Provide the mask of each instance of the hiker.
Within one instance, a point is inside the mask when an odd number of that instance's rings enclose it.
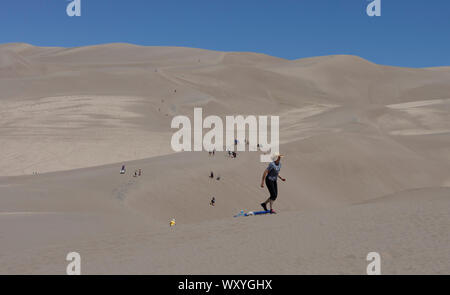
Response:
[[[143,170],[139,169],[138,174],[138,176],[141,176],[142,175],[142,171]]]
[[[120,174],[124,174],[126,172],[125,165],[122,165],[120,172]]]
[[[212,178],[214,178],[214,174],[212,170],[210,173],[210,178],[214,179]]]
[[[137,172],[138,174],[137,170],[135,170],[134,175],[134,177],[137,177]]]
[[[215,206],[215,197],[213,197],[210,202],[211,207],[212,206]]]
[[[265,182],[271,196],[264,202],[260,204],[266,212],[267,210],[267,202],[270,206],[270,213],[275,213],[272,207],[274,202],[277,198],[278,191],[277,186],[277,178],[280,178],[283,182],[287,179],[280,177],[279,173],[281,166],[280,160],[284,156],[277,153],[272,156],[273,163],[272,161],[264,172],[261,183],[261,187],[263,188]]]

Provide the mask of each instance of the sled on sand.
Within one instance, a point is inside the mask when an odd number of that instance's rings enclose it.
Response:
[[[253,211],[245,212],[242,210],[241,211],[238,215],[236,215],[233,217],[248,216],[260,215],[271,214],[276,214],[276,212],[274,211],[271,212],[270,210],[257,211]]]

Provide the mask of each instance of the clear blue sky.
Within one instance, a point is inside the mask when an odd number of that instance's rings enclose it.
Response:
[[[61,46],[68,47],[117,42],[124,42],[143,45],[182,46],[227,51],[246,51],[259,52],[290,59],[331,54],[354,54],[381,64],[417,67],[450,65],[450,0],[382,0],[382,17],[368,17],[365,10],[370,0],[157,0],[82,0],[82,17],[70,17],[65,13],[69,0],[2,0],[0,4],[0,43],[23,42],[41,46]]]

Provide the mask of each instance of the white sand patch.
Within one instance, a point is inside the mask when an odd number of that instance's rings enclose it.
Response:
[[[406,115],[400,118],[399,117],[397,125],[391,121],[391,125],[394,130],[390,131],[391,134],[396,135],[410,136],[415,135],[425,135],[450,133],[450,121],[449,117],[450,103],[450,99],[434,99],[436,100],[417,101],[399,104],[390,105],[386,106],[391,109],[398,110]],[[402,129],[398,129],[401,125]]]
[[[387,105],[388,108],[395,109],[401,109],[399,110],[419,107],[428,106],[440,104],[449,103],[450,99],[431,99],[433,100],[428,100],[416,101],[404,103]]]
[[[450,129],[438,129],[434,130],[418,129],[409,129],[405,130],[397,130],[390,132],[393,135],[403,135],[407,136],[412,135],[424,135],[441,134],[450,133]]]

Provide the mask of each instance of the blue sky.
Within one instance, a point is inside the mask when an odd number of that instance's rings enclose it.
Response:
[[[68,47],[117,42],[124,42],[142,45],[181,46],[227,51],[247,51],[264,53],[289,59],[332,54],[354,54],[381,64],[417,67],[450,65],[450,0],[382,0],[382,16],[370,18],[366,13],[366,7],[371,1],[363,0],[185,0],[82,0],[82,16],[70,17],[65,13],[69,0],[2,0],[0,6],[0,43],[23,42],[41,46],[61,46]]]

